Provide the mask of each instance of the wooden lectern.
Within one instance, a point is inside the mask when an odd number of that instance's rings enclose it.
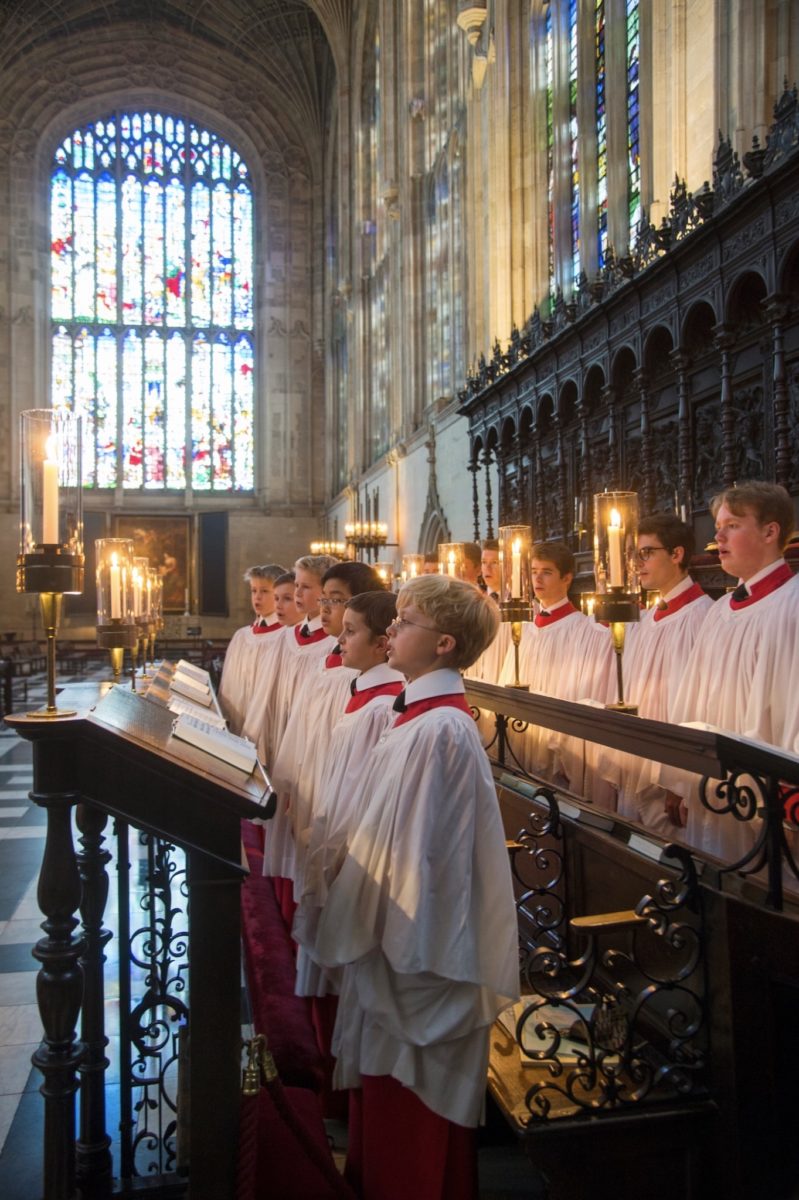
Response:
[[[268,781],[259,767],[251,776],[172,737],[173,714],[166,708],[122,688],[86,684],[64,688],[63,697],[78,714],[72,718],[47,721],[21,716],[7,720],[33,747],[34,787],[32,799],[47,810],[47,835],[38,888],[44,935],[33,951],[39,962],[37,997],[45,1036],[32,1061],[44,1075],[44,1197],[51,1200],[136,1194],[144,1188],[149,1196],[186,1195],[192,1200],[234,1199],[239,1115],[241,1037],[240,886],[243,876],[240,842],[240,819],[269,816]],[[183,849],[186,855],[188,896],[189,1062],[185,1097],[191,1117],[186,1123],[187,1174],[115,1180],[105,1116],[104,947],[111,934],[102,928],[108,885],[103,831],[109,816]],[[74,809],[84,851],[77,856],[71,832]],[[79,1120],[76,1132],[75,1094],[80,1090]],[[127,961],[128,946],[120,945],[120,961]]]

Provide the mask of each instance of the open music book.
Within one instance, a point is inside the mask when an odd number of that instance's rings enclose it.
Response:
[[[224,718],[211,709],[202,707],[194,702],[176,695],[171,695],[167,704],[170,711],[177,715],[186,714],[209,724],[221,730],[226,730],[227,726]]]
[[[206,721],[201,720],[187,713],[180,713],[173,724],[173,735],[181,740],[185,741],[238,769],[250,774],[258,762],[256,746],[247,739],[237,736]]]
[[[211,706],[213,702],[213,690],[208,682],[203,682],[176,669],[170,682],[170,690],[194,702],[207,707]]]

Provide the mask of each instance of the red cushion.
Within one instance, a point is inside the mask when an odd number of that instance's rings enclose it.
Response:
[[[324,1082],[324,1062],[317,1046],[308,999],[294,995],[295,967],[291,941],[284,924],[270,878],[252,874],[243,882],[241,895],[242,929],[246,970],[256,1032],[266,1036],[282,1081],[287,1084],[319,1090]]]

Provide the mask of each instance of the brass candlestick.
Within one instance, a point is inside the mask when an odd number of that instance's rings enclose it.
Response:
[[[64,592],[81,593],[83,586],[84,560],[82,555],[66,552],[59,545],[41,547],[37,552],[19,555],[17,566],[17,592],[39,592],[43,626],[47,641],[47,703],[45,708],[28,713],[31,718],[50,719],[76,715],[74,710],[58,709],[55,698],[56,652],[56,638],[61,616],[62,598]]]
[[[626,629],[626,623],[637,622],[640,616],[639,599],[638,594],[625,594],[619,589],[613,589],[608,593],[598,594],[595,599],[595,620],[607,623],[610,627],[616,663],[617,695],[617,702],[604,706],[610,710],[637,716],[637,705],[626,702],[624,696],[623,667],[623,657]]]
[[[503,622],[510,622],[512,643],[514,647],[514,682],[506,686],[521,690],[529,690],[529,684],[520,681],[520,646],[522,631],[522,622],[532,620],[532,609],[530,604],[522,600],[509,600],[500,602],[500,610]]]

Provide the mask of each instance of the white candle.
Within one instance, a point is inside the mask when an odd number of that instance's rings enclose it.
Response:
[[[58,464],[56,458],[55,438],[51,435],[47,440],[45,456],[43,463],[43,512],[42,543],[48,545],[59,544],[59,495]]]
[[[512,574],[511,588],[512,598],[520,598],[521,594],[521,541],[517,538],[512,544],[512,559],[511,576]]]
[[[447,575],[454,578],[456,575],[456,559],[455,552],[451,550],[448,552],[447,569]]]
[[[142,611],[141,586],[142,581],[141,574],[138,568],[134,568],[133,575],[133,609],[135,618],[140,616]]]
[[[623,568],[621,516],[615,508],[610,513],[610,523],[608,527],[609,581],[611,587],[623,587]]]
[[[417,578],[417,566],[416,562],[411,562],[410,567],[410,578]]]
[[[121,579],[120,568],[116,553],[113,553],[111,557],[110,572],[110,600],[111,616],[112,620],[121,618]]]

